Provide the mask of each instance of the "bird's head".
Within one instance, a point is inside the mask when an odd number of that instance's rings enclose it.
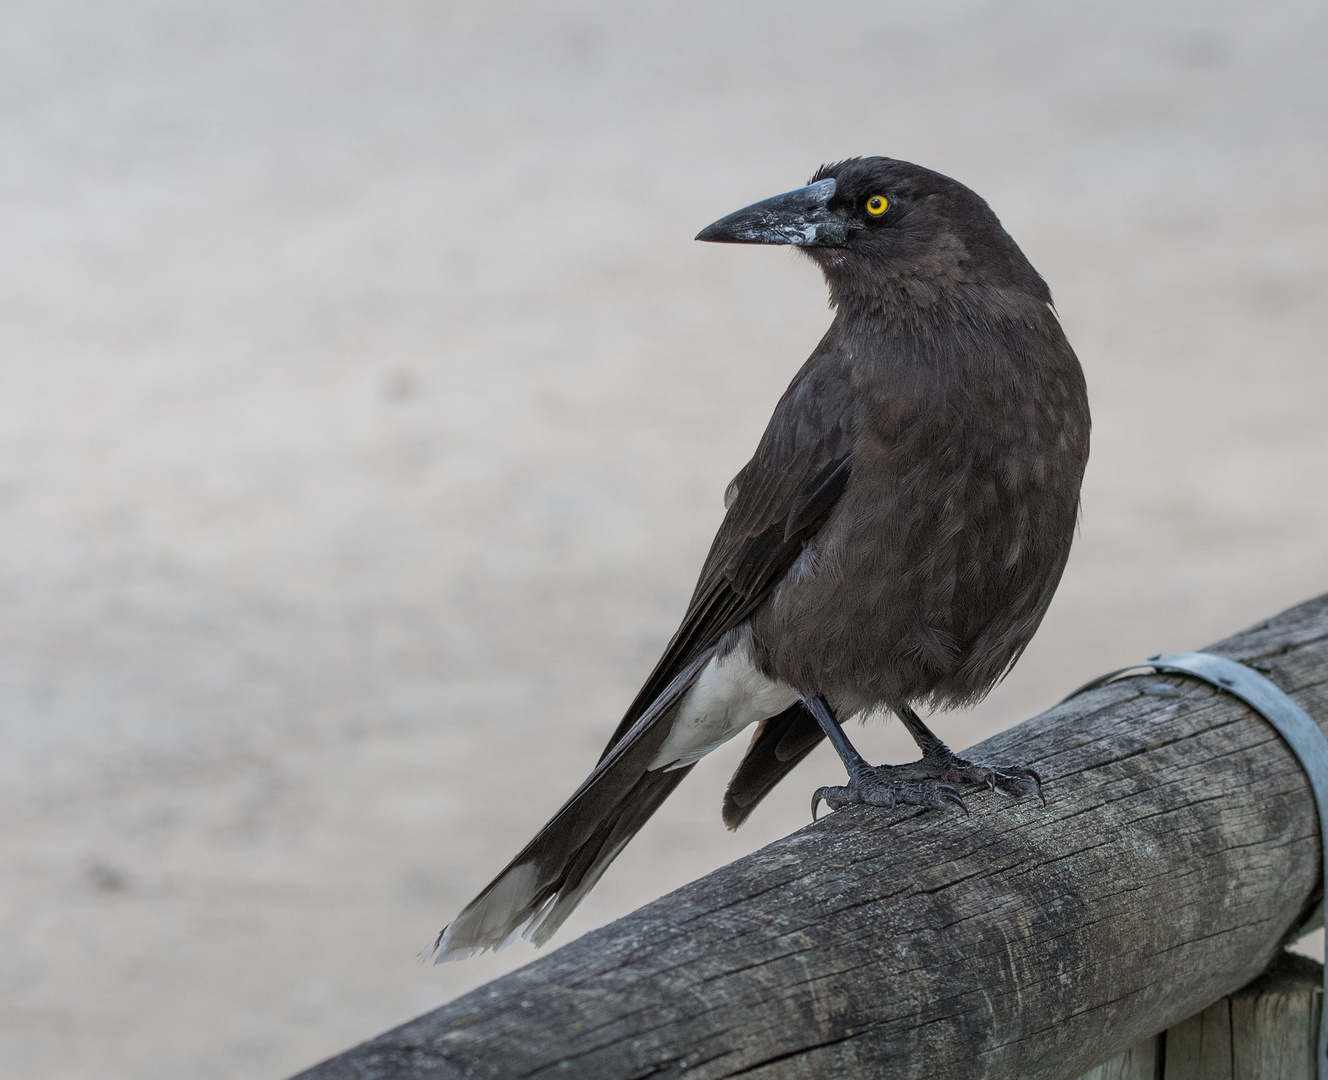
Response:
[[[852,158],[820,168],[807,186],[748,206],[709,225],[695,239],[711,242],[792,245],[800,248],[820,265],[830,286],[832,302],[839,306],[865,303],[874,307],[884,295],[904,292],[930,295],[944,279],[958,284],[967,281],[1031,293],[1041,302],[1051,299],[1045,285],[983,199],[952,178],[910,163],[883,157]]]

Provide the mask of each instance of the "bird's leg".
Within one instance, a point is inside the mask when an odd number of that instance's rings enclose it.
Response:
[[[923,758],[913,766],[905,766],[904,769],[917,768],[925,775],[954,784],[986,786],[991,790],[1014,796],[1036,794],[1045,803],[1039,775],[1031,769],[1016,767],[997,767],[973,763],[954,754],[924,723],[914,710],[903,706],[895,712],[922,752]]]
[[[842,787],[821,787],[813,794],[812,813],[814,819],[819,804],[823,799],[832,811],[857,803],[886,807],[904,804],[941,808],[948,802],[965,807],[955,785],[937,778],[904,774],[911,766],[870,766],[852,745],[839,722],[823,697],[814,695],[803,700],[839,755],[849,775],[849,784]]]

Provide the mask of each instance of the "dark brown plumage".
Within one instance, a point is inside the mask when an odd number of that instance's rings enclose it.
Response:
[[[703,231],[700,240],[801,245],[824,271],[836,315],[830,329],[781,399],[754,455],[729,486],[728,508],[681,626],[624,717],[593,773],[511,865],[440,935],[440,959],[501,944],[523,926],[537,944],[547,938],[700,756],[751,721],[757,732],[724,797],[724,820],[733,828],[828,732],[850,771],[850,786],[819,791],[833,807],[856,801],[934,805],[959,798],[951,783],[983,783],[1014,793],[1036,789],[1036,777],[1024,770],[997,770],[956,759],[911,710],[916,702],[944,708],[977,701],[1008,671],[1035,632],[1058,583],[1070,549],[1088,446],[1089,416],[1083,375],[1051,305],[1050,292],[982,199],[952,179],[904,162],[870,157],[823,167],[808,187],[737,212]],[[886,708],[898,713],[925,752],[916,765],[873,770],[853,752],[835,719]]]

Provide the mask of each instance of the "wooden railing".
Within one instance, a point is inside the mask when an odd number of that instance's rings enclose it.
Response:
[[[1316,1080],[1318,1035],[1323,997],[1323,966],[1302,956],[1282,952],[1267,972],[1245,987],[1168,1030],[1144,1040],[1117,1057],[1090,1070],[1080,1080]]]
[[[438,1080],[510,1077],[854,1077],[1070,1080],[1083,1074],[1125,1077],[1152,1045],[1155,1075],[1160,1031],[1174,1048],[1190,1037],[1170,1034],[1262,974],[1317,900],[1321,857],[1314,800],[1298,762],[1269,726],[1238,700],[1183,677],[1148,675],[1123,680],[1068,701],[971,749],[974,758],[1030,765],[1044,777],[1047,804],[986,794],[969,797],[970,814],[852,808],[840,811],[444,1006],[301,1074],[302,1080]],[[1208,648],[1262,670],[1328,729],[1328,601],[1325,595]]]

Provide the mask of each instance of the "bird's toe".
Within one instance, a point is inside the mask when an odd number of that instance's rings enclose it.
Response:
[[[851,786],[823,786],[814,792],[811,805],[812,819],[816,822],[819,804],[824,801],[832,812],[836,811],[844,806],[854,804],[862,801]]]
[[[850,805],[864,805],[887,808],[903,805],[940,809],[953,804],[967,812],[967,807],[957,787],[950,783],[929,779],[902,779],[897,776],[898,767],[882,766],[865,770],[860,776],[852,779],[849,785],[840,787],[822,787],[816,790],[812,799],[812,816],[815,821],[820,802],[824,802],[833,812]]]
[[[1046,800],[1042,790],[1042,783],[1040,775],[1031,769],[1014,767],[990,768],[987,783],[991,790],[1015,797],[1027,795],[1036,795],[1045,806]]]
[[[873,802],[873,805],[891,806],[901,804],[943,809],[950,804],[956,805],[967,814],[967,807],[957,787],[948,783],[937,781],[915,781],[909,782],[893,781],[883,785],[890,801]]]
[[[1034,794],[1045,804],[1040,774],[1031,769],[1014,766],[994,766],[971,762],[943,749],[940,754],[926,756],[911,767],[955,785],[987,788],[992,791],[1015,797]]]

